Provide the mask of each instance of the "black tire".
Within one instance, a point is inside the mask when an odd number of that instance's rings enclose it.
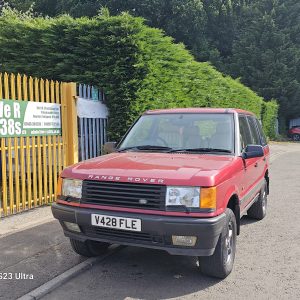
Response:
[[[73,249],[76,253],[82,256],[89,257],[99,256],[100,255],[104,253],[110,245],[109,243],[99,242],[88,240],[84,242],[72,239],[70,239],[70,242]]]
[[[223,279],[227,277],[232,271],[235,257],[236,249],[236,244],[237,228],[235,215],[231,209],[227,208],[225,212],[226,216],[226,220],[222,232],[220,236],[213,255],[204,257],[199,257],[199,266],[202,273],[206,275]]]
[[[267,198],[268,190],[267,183],[265,180],[265,184],[261,192],[260,193],[258,200],[248,209],[247,214],[250,217],[258,220],[262,220],[266,215],[267,205]]]
[[[294,134],[292,137],[293,140],[296,141],[300,141],[300,135],[298,134]]]

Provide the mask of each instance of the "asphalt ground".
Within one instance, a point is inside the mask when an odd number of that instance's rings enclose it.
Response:
[[[0,279],[0,299],[15,299],[23,295],[83,261],[85,259],[75,254],[72,250],[67,239],[63,235],[60,225],[56,221],[52,221],[33,228],[29,229],[5,236],[0,239]],[[32,275],[33,279],[17,279],[21,274],[25,274]],[[11,279],[8,277],[14,277]],[[7,279],[4,278],[6,275]]]
[[[269,198],[268,216],[263,220],[258,222],[245,217],[242,220],[241,234],[238,238],[237,253],[234,270],[230,276],[222,281],[202,276],[197,269],[195,258],[169,255],[162,251],[126,247],[101,261],[89,270],[82,273],[48,294],[43,299],[178,299],[196,299],[200,298],[217,299],[300,299],[299,275],[300,265],[300,226],[298,214],[299,209],[300,175],[300,144],[271,144],[272,155],[271,166],[271,194]],[[52,221],[43,213],[39,213],[43,208],[34,211],[29,222],[38,226],[23,230],[28,227],[26,214],[0,220],[0,276],[5,273],[20,274],[32,274],[33,279],[6,280],[0,279],[0,299],[16,299],[61,274],[85,260],[73,252],[58,223]]]
[[[300,299],[300,226],[299,217],[300,203],[299,199],[300,189],[300,152],[273,152],[278,154],[277,159],[273,160],[271,168],[271,193],[269,197],[267,217],[261,221],[254,221],[246,216],[242,218],[241,234],[238,238],[236,259],[234,269],[230,276],[223,280],[219,280],[206,277],[200,274],[197,267],[195,258],[178,256],[171,256],[161,251],[130,247],[124,249],[63,285],[43,298],[47,300],[54,299]]]

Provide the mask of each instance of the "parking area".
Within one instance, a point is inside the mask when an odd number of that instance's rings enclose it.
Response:
[[[234,270],[230,276],[222,281],[202,276],[196,266],[197,262],[195,258],[172,256],[160,251],[127,247],[67,283],[48,295],[45,299],[156,299],[247,299],[296,299],[300,297],[300,290],[299,286],[300,278],[300,225],[297,212],[300,208],[299,198],[300,188],[299,182],[300,174],[300,151],[300,145],[291,145],[288,150],[285,144],[272,145],[273,152],[271,176],[271,190],[267,217],[261,221],[254,221],[246,216],[242,219],[241,235],[238,237],[237,254]]]

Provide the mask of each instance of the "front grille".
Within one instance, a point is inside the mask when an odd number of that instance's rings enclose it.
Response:
[[[166,186],[145,184],[114,182],[107,182],[84,180],[82,190],[82,198],[81,202],[84,203],[112,206],[156,210],[165,210],[165,202]]]
[[[118,242],[127,241],[132,242],[136,241],[148,243],[152,243],[153,238],[152,238],[151,234],[142,232],[138,232],[119,230],[114,229],[100,228],[93,226],[84,226],[86,227],[82,227],[83,232],[88,236],[92,237],[96,237],[108,239],[114,241],[120,241]]]

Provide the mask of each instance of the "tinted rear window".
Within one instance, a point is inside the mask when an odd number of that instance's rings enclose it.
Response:
[[[250,127],[250,129],[252,137],[252,144],[259,145],[261,145],[261,142],[259,134],[257,127],[257,125],[254,117],[250,116],[247,117]]]
[[[247,145],[252,144],[252,138],[247,120],[245,116],[239,115],[239,122],[240,136],[241,150],[243,151],[246,147]]]
[[[261,142],[261,143],[263,146],[267,145],[267,140],[265,135],[260,121],[255,118],[255,119],[260,136]]]

